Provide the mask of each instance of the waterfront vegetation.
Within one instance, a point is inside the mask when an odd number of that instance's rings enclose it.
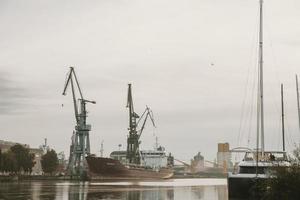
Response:
[[[260,183],[259,189],[262,194],[262,199],[271,200],[295,200],[299,199],[300,195],[300,189],[299,191],[300,183],[300,170],[299,166],[294,165],[296,166],[292,166],[289,168],[278,168],[276,171],[276,178],[270,178],[265,182]]]
[[[29,149],[19,144],[12,146],[8,151],[4,152],[0,151],[0,172],[11,174],[29,173],[30,174],[35,163],[34,160],[35,155],[29,152]]]
[[[6,151],[2,151],[0,148],[0,173],[4,174],[5,175],[29,175],[32,173],[32,169],[36,163],[34,160],[35,160],[35,154],[31,153],[30,152],[29,148],[27,148],[19,144],[16,144]],[[49,175],[53,175],[53,174],[57,169],[59,164],[58,161],[57,153],[53,150],[48,150],[46,154],[44,154],[41,158],[41,165],[44,173]]]
[[[47,152],[47,153],[42,156],[41,164],[42,166],[43,172],[48,174],[53,175],[53,173],[57,170],[58,166],[58,159],[57,154],[53,149],[48,151]]]
[[[300,146],[298,146],[293,152],[293,156],[288,159],[291,161],[291,166],[286,168],[279,167],[275,170],[274,171],[274,177],[277,177],[275,178],[269,178],[267,181],[263,182],[257,184],[257,188],[261,197],[261,199],[270,200],[296,200],[300,199],[300,189],[299,191],[300,185]]]

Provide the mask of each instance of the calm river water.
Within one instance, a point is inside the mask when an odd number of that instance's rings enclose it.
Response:
[[[226,179],[173,179],[169,180],[155,182],[151,181],[124,182],[81,182],[59,181],[31,181],[4,183],[0,183],[0,199],[23,200],[94,200],[98,199],[117,200],[199,200],[227,200],[227,190]]]

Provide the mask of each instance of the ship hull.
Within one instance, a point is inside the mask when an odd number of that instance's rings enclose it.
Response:
[[[255,174],[249,174],[248,176],[230,175],[229,175],[227,179],[228,193],[229,199],[248,199],[259,198],[261,195],[259,189],[258,191],[258,186],[263,182],[267,180],[266,176],[262,175],[258,177],[257,178]]]
[[[113,159],[109,158],[97,157],[94,157],[90,156],[86,158],[88,166],[88,174],[90,179],[93,180],[117,179],[136,179],[134,180],[141,179],[167,179],[172,177],[173,175],[173,170],[169,168],[162,168],[158,170],[154,170],[149,168],[140,167],[128,166],[123,165],[120,161]]]

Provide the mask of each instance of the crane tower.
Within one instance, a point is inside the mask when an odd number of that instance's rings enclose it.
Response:
[[[86,162],[85,157],[90,154],[90,147],[89,132],[91,129],[91,125],[86,123],[87,113],[86,108],[86,104],[89,103],[95,104],[97,102],[84,99],[82,93],[78,80],[73,67],[70,67],[70,70],[67,76],[67,78],[62,95],[66,95],[66,91],[69,85],[71,85],[71,89],[72,93],[74,108],[76,124],[74,133],[72,137],[72,142],[70,150],[69,167],[69,172],[71,176],[83,178],[86,176],[87,170]],[[75,87],[77,87],[80,97],[79,99],[76,99]]]
[[[129,126],[128,130],[129,132],[127,139],[127,154],[126,156],[129,163],[138,165],[141,164],[141,157],[139,149],[140,142],[141,144],[140,138],[142,134],[146,124],[148,117],[152,120],[152,125],[155,127],[152,110],[148,107],[146,105],[146,109],[140,117],[134,110],[132,94],[131,84],[128,84],[127,108],[128,108],[129,114]],[[143,120],[143,122],[140,129],[138,130],[137,130],[139,125],[142,120]]]

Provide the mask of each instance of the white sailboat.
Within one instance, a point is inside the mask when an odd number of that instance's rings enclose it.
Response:
[[[286,167],[291,165],[287,160],[284,144],[282,151],[265,151],[264,134],[264,108],[263,65],[263,0],[260,0],[259,4],[260,12],[259,39],[259,84],[258,91],[257,116],[257,136],[256,145],[257,145],[255,150],[248,150],[245,154],[244,158],[238,165],[237,169],[233,172],[228,174],[228,194],[229,198],[248,198],[252,195],[254,195],[250,193],[255,192],[250,188],[253,188],[257,182],[266,180],[267,178],[271,178],[273,175],[274,168],[279,167]],[[260,142],[260,148],[258,147]]]

